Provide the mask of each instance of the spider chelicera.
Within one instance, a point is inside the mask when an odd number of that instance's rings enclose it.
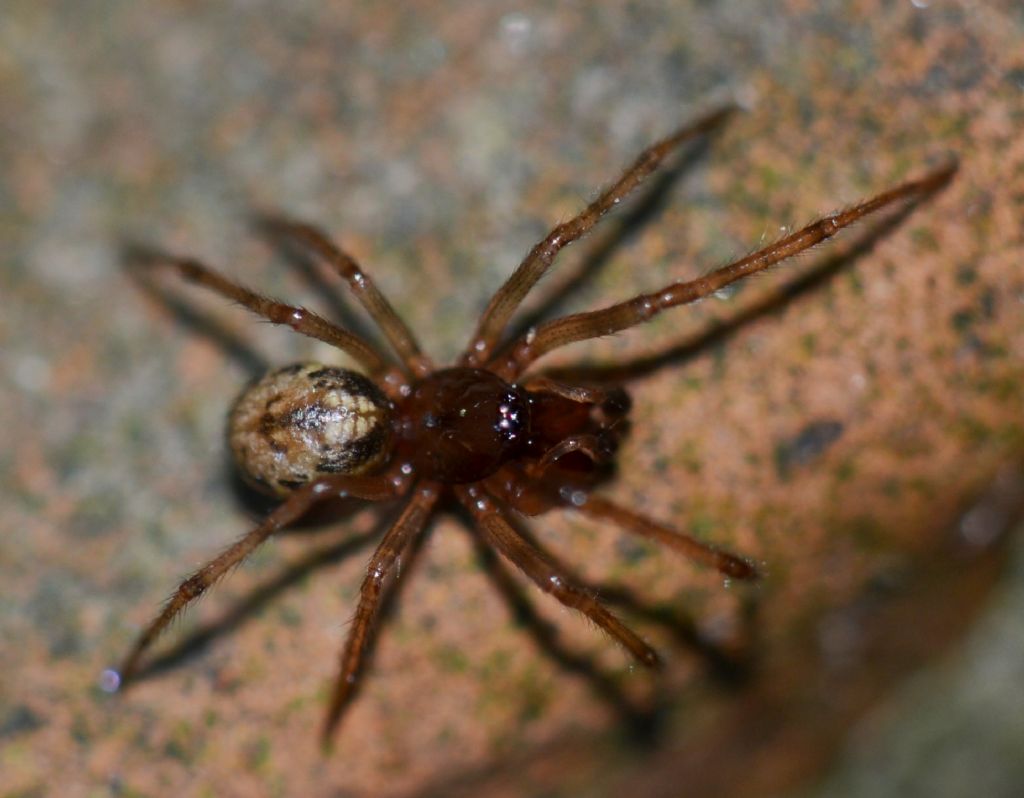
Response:
[[[681,145],[716,128],[734,109],[729,106],[717,109],[646,149],[619,179],[574,218],[555,227],[527,256],[487,305],[465,352],[453,367],[437,368],[374,284],[353,259],[312,226],[276,217],[261,220],[271,234],[304,247],[330,265],[345,281],[387,339],[398,360],[387,359],[372,343],[308,310],[261,296],[192,259],[155,255],[150,259],[276,323],[339,348],[360,365],[364,373],[316,363],[295,364],[273,371],[247,388],[229,414],[229,441],[238,470],[249,484],[283,500],[260,524],[182,582],[155,619],[143,630],[113,680],[123,686],[137,671],[142,655],[176,616],[277,531],[299,519],[318,502],[342,496],[374,502],[401,500],[406,504],[369,561],[323,729],[324,741],[329,740],[354,692],[386,586],[443,497],[451,497],[469,513],[480,536],[542,589],[587,616],[645,666],[656,666],[659,658],[652,648],[518,532],[508,518],[509,511],[530,517],[561,507],[610,522],[739,580],[758,577],[752,563],[591,492],[612,464],[630,406],[625,390],[565,384],[528,371],[543,355],[568,344],[624,331],[670,308],[698,301],[734,282],[799,254],[867,215],[898,202],[924,196],[945,184],[956,171],[955,161],[815,222],[753,253],[696,279],[674,283],[609,307],[546,321],[513,341],[502,339],[513,314],[562,249],[587,233]]]

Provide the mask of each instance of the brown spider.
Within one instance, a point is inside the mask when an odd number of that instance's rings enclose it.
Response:
[[[451,496],[471,515],[483,540],[559,601],[585,614],[647,667],[659,663],[655,651],[516,531],[507,518],[509,509],[530,517],[557,508],[571,508],[592,518],[607,520],[737,579],[757,578],[752,563],[591,493],[611,464],[630,407],[627,392],[564,384],[542,376],[523,376],[541,356],[574,342],[609,335],[642,323],[664,310],[693,302],[814,246],[865,216],[897,202],[926,195],[944,185],[956,171],[955,161],[815,222],[747,256],[693,280],[678,282],[605,308],[554,319],[499,347],[511,316],[563,247],[579,239],[628,195],[680,145],[717,127],[734,108],[717,109],[648,148],[619,178],[576,217],[555,227],[527,256],[490,301],[464,354],[456,365],[438,370],[370,279],[351,258],[314,227],[278,218],[263,220],[272,233],[306,247],[338,271],[399,356],[397,365],[385,358],[371,343],[310,311],[261,296],[191,259],[157,256],[185,278],[237,302],[263,318],[338,347],[357,362],[366,374],[316,363],[293,364],[273,372],[251,385],[235,403],[229,418],[229,442],[238,468],[247,482],[283,501],[254,529],[183,581],[155,619],[144,629],[117,673],[109,674],[115,686],[133,678],[142,656],[171,620],[272,535],[303,516],[316,503],[329,498],[352,497],[374,502],[405,499],[404,511],[383,538],[369,562],[323,730],[324,741],[329,740],[355,690],[384,588],[444,495]]]

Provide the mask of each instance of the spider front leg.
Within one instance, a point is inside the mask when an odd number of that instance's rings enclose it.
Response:
[[[576,217],[555,227],[543,240],[534,246],[511,276],[492,298],[483,314],[463,359],[463,365],[476,367],[486,363],[498,341],[509,319],[531,289],[549,268],[560,251],[589,232],[603,216],[626,198],[674,151],[686,142],[714,129],[736,110],[735,105],[729,104],[716,109],[647,148],[613,185],[606,189]]]
[[[672,307],[692,303],[710,295],[730,284],[795,256],[832,236],[863,218],[897,202],[926,196],[944,186],[956,172],[957,163],[952,161],[920,178],[907,181],[850,208],[822,218],[766,247],[697,279],[673,283],[659,290],[598,310],[570,315],[544,324],[512,344],[505,354],[493,359],[488,367],[505,379],[515,379],[543,355],[574,342],[605,336],[633,327]]]
[[[288,524],[298,520],[317,502],[334,497],[352,497],[375,501],[386,500],[398,496],[404,486],[389,475],[375,476],[336,476],[324,478],[298,489],[264,519],[264,521],[182,582],[157,616],[142,632],[119,669],[118,682],[122,687],[136,674],[141,657],[169,624],[189,605],[201,596],[232,568],[238,565],[271,536]]]
[[[470,486],[455,486],[455,492],[460,502],[474,518],[486,542],[530,578],[539,588],[551,594],[563,604],[584,614],[627,649],[640,663],[653,668],[660,663],[656,652],[627,627],[591,594],[574,583],[539,551],[520,536],[504,516],[494,501],[480,487]]]
[[[439,496],[439,486],[430,483],[414,488],[414,495],[399,518],[386,534],[367,565],[365,579],[361,586],[359,603],[341,657],[341,664],[322,734],[322,741],[326,748],[329,743],[343,712],[354,692],[386,584],[400,565],[401,558],[423,528]]]
[[[515,511],[526,516],[536,516],[557,507],[574,510],[597,520],[609,521],[627,532],[652,540],[673,550],[690,560],[714,568],[724,575],[735,579],[754,580],[760,577],[756,567],[746,559],[693,537],[589,492],[592,487],[569,472],[559,472],[558,459],[572,452],[583,452],[596,466],[608,462],[615,452],[609,450],[607,441],[596,435],[569,436],[550,449],[536,462],[517,472],[499,473],[485,481],[488,490],[498,496]]]

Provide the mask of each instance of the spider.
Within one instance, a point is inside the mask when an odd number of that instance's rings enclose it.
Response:
[[[271,234],[304,248],[328,264],[344,280],[386,338],[397,358],[388,358],[370,342],[312,312],[255,293],[196,260],[158,254],[153,261],[273,322],[337,347],[360,365],[362,372],[307,361],[270,372],[245,390],[229,412],[228,437],[236,466],[246,483],[282,501],[258,525],[184,580],[137,640],[113,678],[123,686],[137,673],[142,656],[174,618],[274,534],[326,499],[342,497],[375,502],[404,501],[404,507],[371,556],[340,663],[321,736],[329,743],[357,687],[384,591],[442,499],[454,500],[469,514],[481,539],[557,600],[587,616],[645,666],[656,667],[659,657],[651,647],[514,528],[508,513],[533,517],[560,507],[610,522],[735,579],[756,580],[759,572],[751,562],[596,494],[593,489],[609,474],[631,405],[626,390],[567,384],[529,370],[542,356],[571,343],[613,334],[643,323],[662,311],[697,301],[739,280],[793,257],[862,218],[901,201],[920,198],[945,185],[957,169],[955,160],[844,210],[823,217],[769,245],[696,279],[678,282],[607,307],[547,321],[510,342],[505,334],[511,317],[563,248],[582,237],[685,143],[716,129],[736,108],[726,104],[648,147],[624,173],[575,217],[553,228],[530,252],[489,301],[463,354],[453,366],[437,368],[370,278],[352,258],[315,227],[278,216],[261,220]]]

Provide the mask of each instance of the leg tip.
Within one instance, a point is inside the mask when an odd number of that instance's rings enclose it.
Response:
[[[113,694],[121,691],[125,683],[125,679],[122,673],[112,668],[108,668],[103,670],[99,677],[98,684],[101,691],[108,694]]]
[[[760,572],[752,562],[734,555],[723,554],[718,564],[718,570],[727,577],[749,581],[757,581],[761,576]]]
[[[126,239],[121,242],[119,248],[120,259],[126,269],[139,271],[152,268],[159,264],[168,260],[170,256],[163,250],[137,239]]]
[[[660,669],[663,663],[660,657],[655,650],[645,645],[644,650],[634,653],[638,661],[647,668],[654,670]]]

